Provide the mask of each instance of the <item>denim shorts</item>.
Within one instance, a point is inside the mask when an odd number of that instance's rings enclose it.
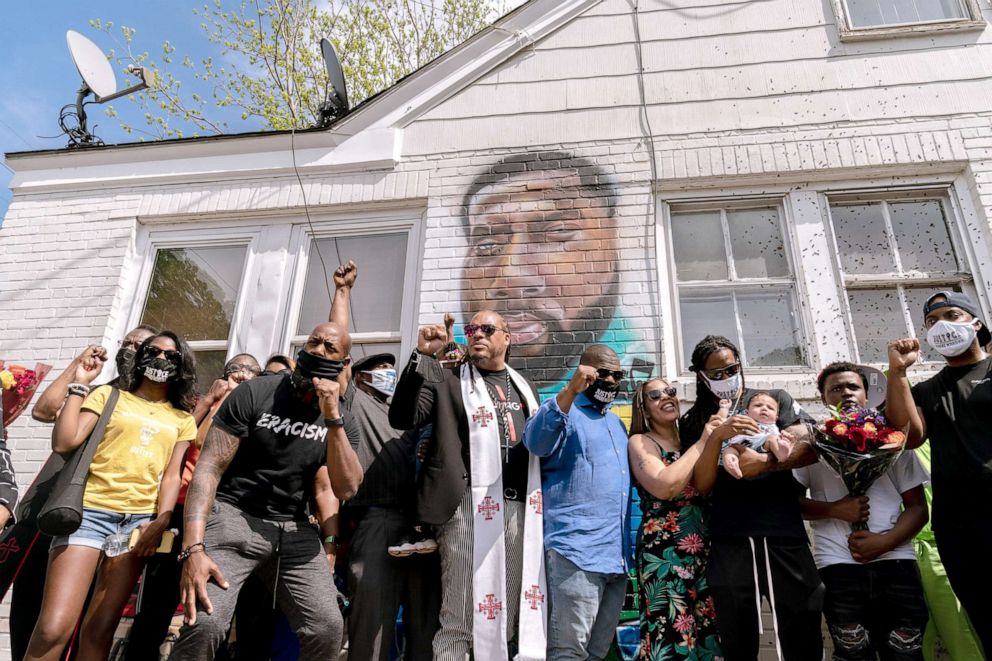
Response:
[[[117,533],[129,534],[137,527],[152,520],[153,514],[142,514],[120,513],[84,507],[81,525],[75,532],[69,535],[55,537],[52,542],[51,549],[67,545],[84,546],[101,550],[107,538]]]

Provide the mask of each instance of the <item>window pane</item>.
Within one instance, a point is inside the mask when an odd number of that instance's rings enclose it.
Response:
[[[941,203],[936,200],[890,203],[889,208],[893,230],[898,248],[903,271],[940,272],[953,272],[958,270],[957,263],[948,230]]]
[[[803,354],[799,341],[799,322],[792,290],[743,292],[737,294],[737,301],[744,341],[743,348],[748,366],[791,366],[804,364]]]
[[[711,212],[679,213],[672,215],[672,231],[673,253],[676,264],[677,279],[681,281],[704,280],[728,280],[728,272],[725,246],[719,211]]]
[[[943,362],[943,357],[926,343],[926,331],[923,324],[923,306],[927,299],[939,290],[961,290],[963,287],[931,286],[928,287],[905,288],[905,296],[909,307],[909,311],[912,327],[921,344],[921,361],[926,362]],[[969,288],[966,292],[974,300],[978,300],[973,289]]]
[[[211,351],[195,351],[197,382],[197,390],[201,395],[207,393],[215,380],[223,376],[227,352],[226,350],[215,350]]]
[[[241,280],[247,247],[243,246],[161,249],[157,253],[148,296],[141,321],[162,329],[173,330],[188,340],[227,340],[229,333]]]
[[[829,207],[838,250],[840,254],[842,268],[845,274],[876,274],[895,273],[896,269],[886,232],[882,206],[879,202],[869,204],[837,205]]]
[[[781,277],[789,275],[789,266],[785,251],[778,210],[774,207],[768,208],[727,211],[727,216],[736,273],[739,278],[754,278]]]
[[[852,27],[865,27],[966,18],[966,14],[960,0],[847,0]]]
[[[315,326],[327,321],[330,308],[328,284],[333,295],[333,271],[338,264],[353,260],[358,265],[359,273],[351,303],[350,332],[399,332],[400,323],[407,243],[407,233],[390,234],[320,239],[311,244],[304,294],[296,334],[308,335]],[[319,249],[327,269],[327,284],[319,255],[315,247]]]
[[[395,357],[398,363],[397,368],[399,369],[405,366],[406,357],[400,355],[401,348],[400,343],[374,343],[354,344],[351,353],[353,360],[356,361],[367,356],[382,353],[390,353]]]
[[[854,333],[861,363],[887,363],[887,342],[906,336],[907,331],[903,315],[902,305],[897,290],[893,289],[855,290],[848,292]]]
[[[734,317],[734,309],[731,294],[683,294],[680,298],[680,308],[684,364],[687,368],[694,346],[707,335],[712,334],[725,336],[739,346],[740,344]]]

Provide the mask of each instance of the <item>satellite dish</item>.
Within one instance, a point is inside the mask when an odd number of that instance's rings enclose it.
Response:
[[[320,44],[321,50],[331,89],[326,100],[320,107],[320,116],[317,127],[327,127],[333,119],[343,116],[349,112],[349,106],[346,81],[339,59],[332,45],[328,39],[322,38]]]
[[[84,99],[92,92],[95,103],[103,103],[147,88],[154,84],[155,76],[151,69],[132,65],[127,71],[138,76],[142,82],[119,92],[113,67],[103,51],[92,41],[76,31],[70,30],[65,35],[70,54],[83,82],[78,91],[74,114],[71,109],[71,104],[64,107],[60,114],[60,125],[69,138],[69,146],[74,147],[98,145],[103,143],[87,130]],[[66,120],[76,118],[77,126],[67,125]]]
[[[70,29],[66,34],[66,38],[70,54],[81,77],[89,89],[93,91],[98,98],[110,96],[117,91],[117,83],[111,63],[96,44],[81,34]]]

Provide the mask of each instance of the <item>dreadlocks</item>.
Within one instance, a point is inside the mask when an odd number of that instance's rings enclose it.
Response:
[[[730,350],[737,361],[740,362],[740,352],[734,343],[726,337],[717,335],[707,335],[696,345],[691,355],[690,364],[690,371],[696,372],[696,401],[680,422],[681,433],[689,435],[681,438],[683,447],[690,445],[698,440],[699,434],[712,415],[716,414],[719,409],[719,401],[711,392],[702,377],[702,372],[706,363],[710,356],[723,350]],[[741,383],[743,387],[743,372],[741,372]]]

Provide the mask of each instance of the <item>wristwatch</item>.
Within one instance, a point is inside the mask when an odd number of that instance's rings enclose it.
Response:
[[[343,417],[334,418],[330,418],[324,417],[324,424],[328,427],[343,427],[345,423]]]

